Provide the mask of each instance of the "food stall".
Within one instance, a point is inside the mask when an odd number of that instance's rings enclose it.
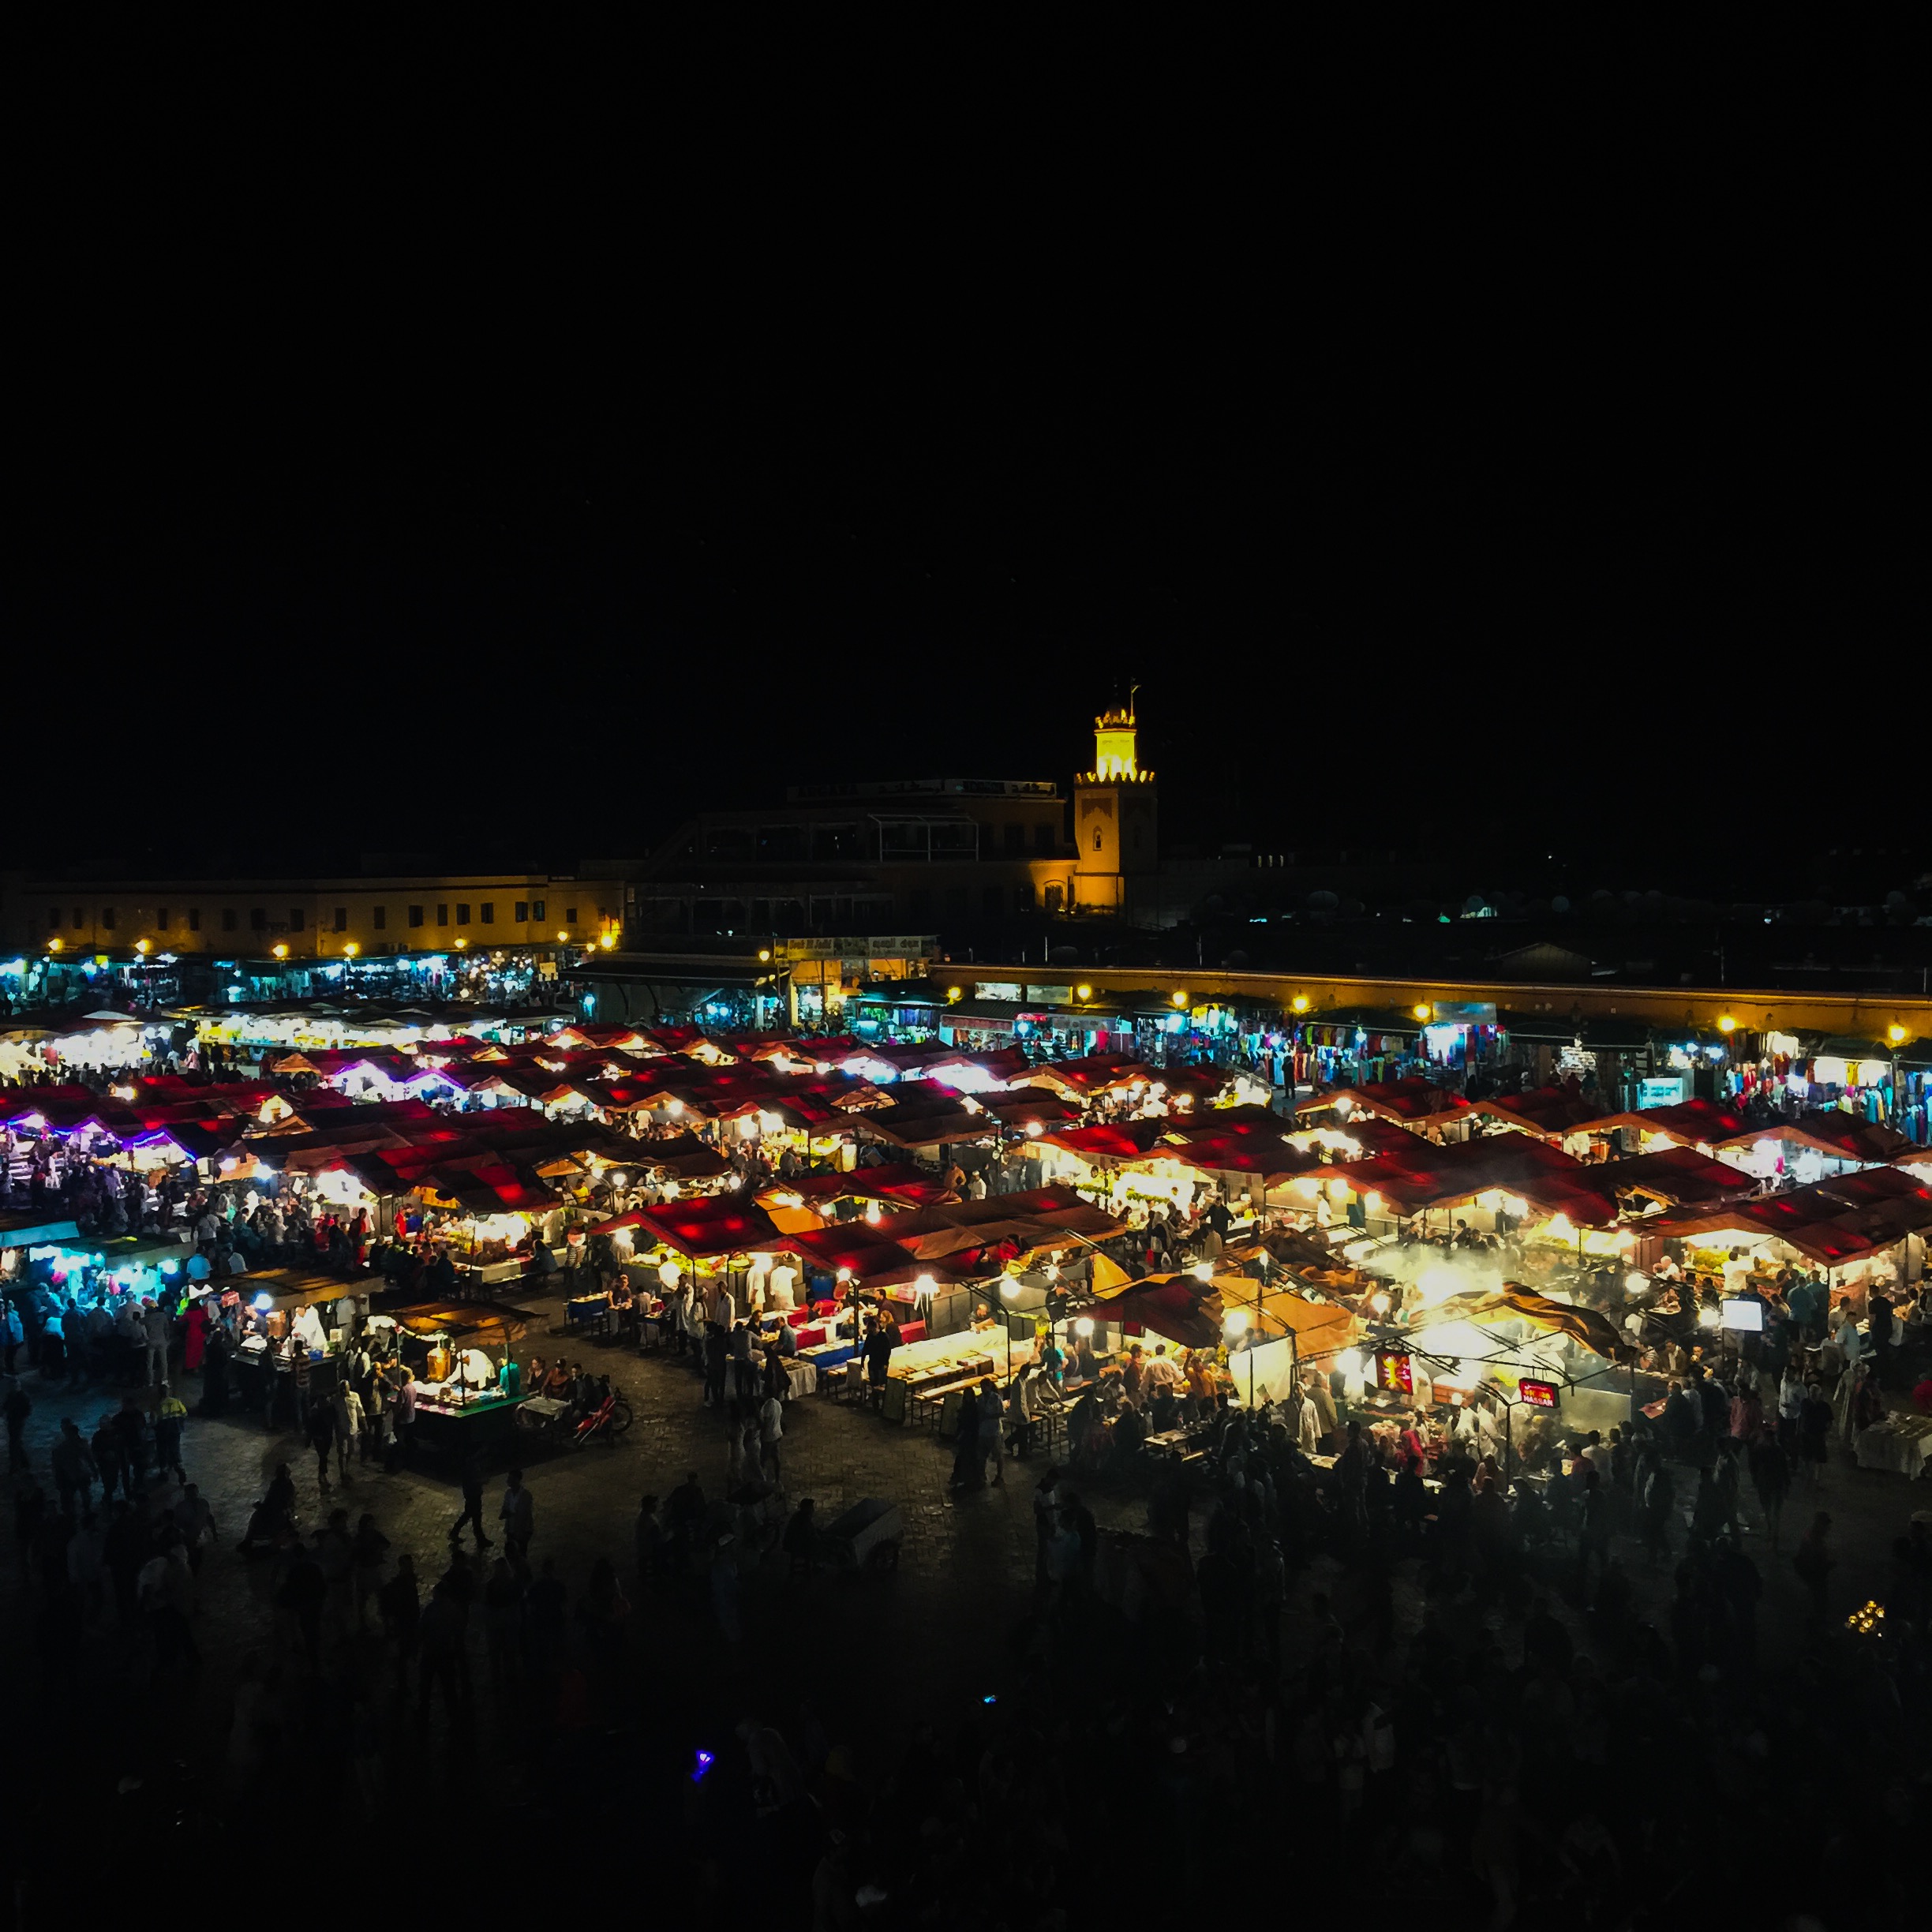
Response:
[[[415,1402],[414,1440],[420,1449],[460,1461],[474,1454],[486,1460],[506,1447],[516,1432],[518,1409],[529,1395],[504,1392],[501,1367],[534,1318],[526,1311],[499,1307],[483,1309],[472,1304],[436,1304],[394,1316],[402,1362],[411,1371]]]

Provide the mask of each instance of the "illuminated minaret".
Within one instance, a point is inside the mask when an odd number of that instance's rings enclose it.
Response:
[[[1157,791],[1154,774],[1140,768],[1137,755],[1137,727],[1131,698],[1127,706],[1109,709],[1095,720],[1095,752],[1093,769],[1075,776],[1074,831],[1078,854],[1074,882],[1076,905],[1084,910],[1111,912],[1125,911],[1129,895],[1129,880],[1157,871]]]

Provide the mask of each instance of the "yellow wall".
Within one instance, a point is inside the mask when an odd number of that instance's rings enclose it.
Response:
[[[276,944],[286,944],[290,958],[336,957],[352,942],[363,955],[452,949],[459,937],[476,949],[555,944],[560,930],[581,942],[620,924],[622,886],[617,881],[485,875],[430,879],[37,885],[11,893],[6,914],[9,946],[43,952],[58,938],[64,951],[125,953],[145,939],[152,952],[267,957]],[[411,908],[420,909],[421,924],[411,924]]]
[[[1932,1036],[1932,996],[1893,997],[1687,987],[1646,990],[1619,987],[1221,972],[1190,968],[1170,975],[1174,989],[1187,990],[1194,1007],[1219,999],[1277,1003],[1286,1019],[1320,1022],[1324,1010],[1367,1005],[1407,1012],[1420,1003],[1488,1003],[1518,1013],[1632,1017],[1664,1027],[1690,1024],[1708,1031],[1728,1015],[1745,1032],[1803,1031],[1885,1039],[1889,1025],[1900,1024],[1912,1039]],[[1097,990],[1143,990],[1166,983],[1147,969],[1082,968],[1076,976]],[[979,979],[1039,977],[1039,968],[977,963],[972,971]],[[1297,1015],[1291,1007],[1297,995],[1308,998],[1308,1010]]]

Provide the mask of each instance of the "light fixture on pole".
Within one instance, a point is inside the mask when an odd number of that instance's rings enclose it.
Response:
[[[1002,1326],[1006,1329],[1006,1383],[1009,1391],[1013,1376],[1011,1308],[1017,1295],[1018,1283],[1011,1275],[1002,1277],[1000,1286],[1000,1294],[1003,1302],[1007,1305],[1007,1311],[1002,1316]]]

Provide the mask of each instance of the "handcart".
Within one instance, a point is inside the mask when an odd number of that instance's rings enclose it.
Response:
[[[881,1499],[867,1498],[854,1505],[821,1531],[821,1549],[826,1558],[843,1569],[887,1571],[897,1569],[905,1527],[898,1507]]]

